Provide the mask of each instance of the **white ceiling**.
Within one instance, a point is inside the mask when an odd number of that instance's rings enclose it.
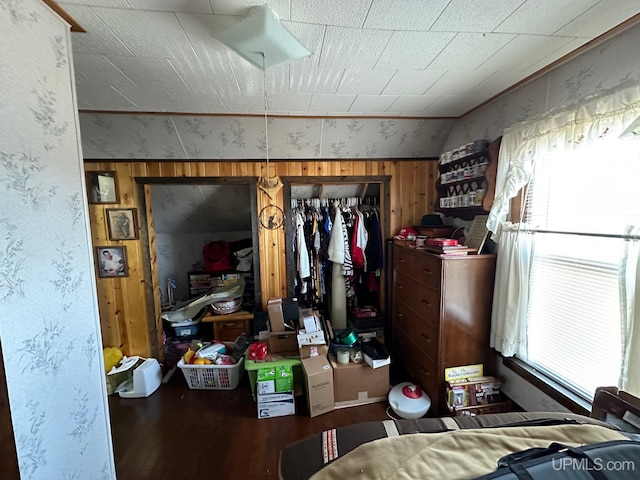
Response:
[[[271,0],[268,4],[291,33],[312,52],[312,56],[270,69],[265,73],[270,114],[328,116],[456,117],[461,115],[640,12],[639,0]],[[59,5],[88,31],[72,34],[79,109],[84,110],[145,112],[183,112],[195,114],[264,114],[263,74],[211,35],[241,18],[251,6],[261,3],[250,0],[66,0]]]

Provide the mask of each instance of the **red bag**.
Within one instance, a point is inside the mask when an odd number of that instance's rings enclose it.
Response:
[[[231,252],[230,243],[225,241],[215,241],[204,245],[203,252],[204,261],[206,270],[214,272],[232,270],[236,267]]]

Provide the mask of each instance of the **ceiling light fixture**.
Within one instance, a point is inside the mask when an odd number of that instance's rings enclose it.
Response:
[[[244,19],[212,35],[225,44],[255,66],[263,70],[297,59],[310,56],[311,52],[298,41],[281,23],[273,11],[266,5],[251,7]]]
[[[265,136],[266,175],[263,175],[259,183],[260,188],[271,198],[283,186],[278,177],[270,177],[268,123],[268,103],[266,85],[266,69],[286,63],[293,60],[310,56],[311,52],[305,47],[282,25],[273,11],[266,5],[251,7],[245,18],[221,31],[212,35],[252,64],[262,70],[263,82],[263,93]]]

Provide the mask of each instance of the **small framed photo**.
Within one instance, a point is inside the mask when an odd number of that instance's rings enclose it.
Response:
[[[118,197],[116,177],[116,173],[112,171],[106,171],[104,172],[86,172],[86,183],[89,203],[96,204],[111,204],[118,203]]]
[[[106,208],[106,217],[109,239],[112,240],[133,240],[138,238],[138,228],[136,210],[135,208],[125,208],[121,209],[115,208]]]
[[[98,274],[100,278],[123,277],[128,277],[128,265],[126,255],[126,247],[122,246],[100,246],[96,248]]]

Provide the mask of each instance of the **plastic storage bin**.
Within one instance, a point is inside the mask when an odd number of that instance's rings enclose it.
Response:
[[[232,390],[238,387],[244,368],[244,356],[234,365],[197,365],[185,364],[183,359],[180,359],[177,365],[182,371],[190,389],[225,390]]]

